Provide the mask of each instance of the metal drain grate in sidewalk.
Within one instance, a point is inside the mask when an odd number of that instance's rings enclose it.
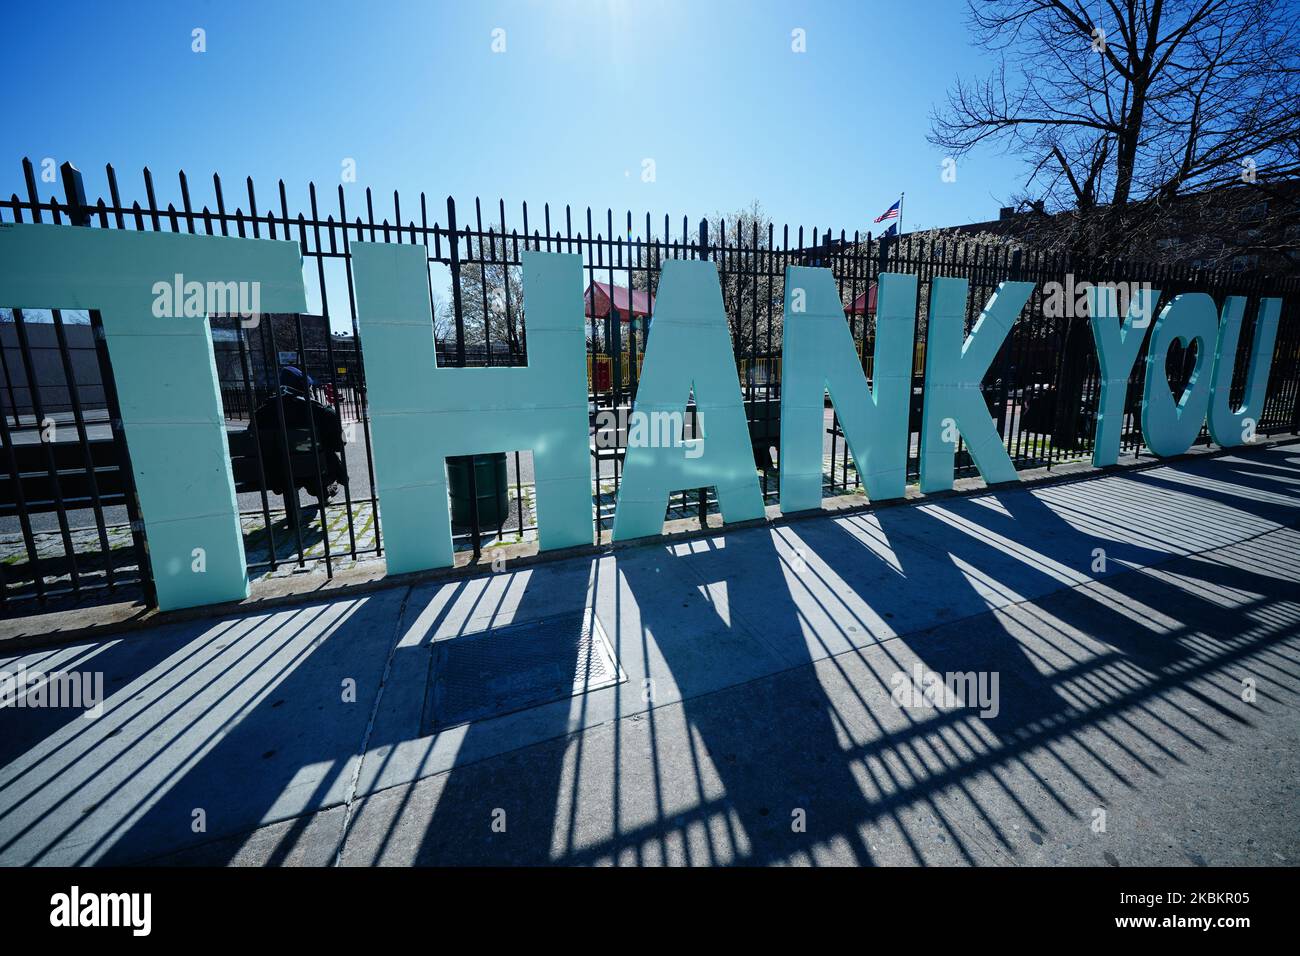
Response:
[[[599,620],[588,609],[570,614],[494,629],[484,634],[449,639],[434,644],[430,691],[429,724],[423,732],[431,733],[468,722],[506,714],[625,681]]]

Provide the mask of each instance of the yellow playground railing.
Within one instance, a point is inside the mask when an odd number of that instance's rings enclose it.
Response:
[[[920,377],[924,374],[925,360],[925,342],[918,342],[915,346],[913,370],[913,377]],[[867,343],[871,348],[871,353],[866,358],[864,366],[865,373],[868,378],[873,378],[874,358],[874,338]],[[863,353],[864,343],[860,341],[854,340],[860,359]]]
[[[613,371],[613,356],[606,354],[598,354],[593,357],[589,352],[587,358],[587,374],[589,390],[604,391],[612,389]],[[626,387],[630,384],[631,368],[628,351],[623,351],[620,357],[621,385]],[[638,352],[636,362],[637,377],[640,377],[641,369],[644,359],[644,352]]]

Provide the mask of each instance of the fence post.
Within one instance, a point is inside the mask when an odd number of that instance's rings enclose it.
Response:
[[[1015,458],[1015,436],[1012,432],[1012,421],[1008,412],[1009,395],[1018,382],[1012,382],[1013,369],[1019,377],[1020,370],[1015,367],[1015,352],[1017,332],[1023,333],[1024,328],[1021,316],[1017,316],[1001,350],[1001,361],[999,367],[999,380],[1001,384],[996,393],[998,402],[997,429],[1010,454]],[[1022,266],[1022,250],[1017,248],[1011,252],[1007,278],[1011,281],[1021,281],[1023,273]],[[1032,316],[1033,300],[1032,294],[1026,306]]]
[[[456,353],[458,367],[464,368],[466,364],[465,336],[456,215],[454,198],[449,195],[447,199],[448,228],[453,306],[457,343]],[[465,457],[469,475],[469,493],[471,500],[473,551],[470,566],[471,570],[477,565],[481,556],[481,532],[475,455]],[[486,359],[489,368],[491,364],[490,347]],[[482,256],[481,237],[478,256]],[[485,311],[484,320],[486,329],[488,318]],[[474,254],[470,247],[471,262]],[[522,512],[521,508],[521,530],[522,534]]]
[[[1259,302],[1266,294],[1282,298],[1283,304],[1272,361],[1274,366],[1281,366],[1283,357],[1288,354],[1293,358],[1300,343],[1300,315],[1295,314],[1294,299],[1288,299],[1288,293],[1293,296],[1300,291],[1300,284],[1294,278],[1278,277],[1260,285]],[[1292,367],[1294,377],[1287,380],[1288,387],[1294,381],[1294,399],[1289,426],[1291,434],[1300,434],[1300,369]],[[1283,369],[1278,367],[1269,378],[1276,395],[1280,392],[1278,374]]]
[[[458,247],[456,214],[454,198],[448,195],[447,202],[448,228],[454,319],[457,341],[457,362],[460,367],[464,367],[466,359],[465,352],[465,337],[459,268],[460,262]]]
[[[127,443],[102,321],[99,310],[89,310],[89,315],[108,417],[122,478],[124,495],[144,600],[146,606],[156,606],[157,600],[147,540],[141,515],[133,468]],[[69,218],[74,226],[89,227],[90,219],[81,172],[71,162],[63,162],[61,172]],[[112,562],[111,554],[105,554],[105,561]],[[69,382],[69,388],[76,388],[75,382]]]
[[[1297,378],[1295,400],[1291,420],[1291,432],[1294,434],[1300,434],[1300,378]]]
[[[86,203],[82,173],[70,162],[65,161],[60,168],[68,210],[68,216],[72,225],[79,226],[89,225],[90,217]]]

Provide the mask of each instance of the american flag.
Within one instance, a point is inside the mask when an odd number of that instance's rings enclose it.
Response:
[[[900,200],[896,201],[887,211],[874,220],[877,223],[887,220],[898,219],[900,215],[901,197]]]

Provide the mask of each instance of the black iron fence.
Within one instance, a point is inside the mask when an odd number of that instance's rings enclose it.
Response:
[[[437,361],[446,366],[524,365],[528,356],[519,257],[528,249],[580,254],[585,274],[593,491],[593,540],[610,528],[623,469],[622,432],[597,427],[635,401],[648,324],[663,264],[668,259],[708,259],[719,273],[762,491],[769,503],[778,499],[782,319],[785,269],[791,265],[824,266],[832,271],[865,373],[872,377],[875,284],[881,272],[910,273],[918,277],[908,478],[917,478],[928,293],[936,275],[968,279],[967,328],[1002,279],[1030,280],[1036,288],[982,383],[986,400],[1016,468],[1048,467],[1089,456],[1100,381],[1087,318],[1048,309],[1048,283],[1144,282],[1161,291],[1161,306],[1179,292],[1206,291],[1221,305],[1228,294],[1250,297],[1233,386],[1233,401],[1241,401],[1259,297],[1284,297],[1269,394],[1257,432],[1295,432],[1300,424],[1300,281],[1024,251],[957,240],[883,240],[856,232],[674,220],[520,206],[517,213],[475,202],[467,218],[450,197],[432,212],[425,197],[380,211],[369,188],[358,211],[341,185],[327,197],[308,184],[305,207],[291,207],[283,181],[266,204],[247,178],[234,198],[214,175],[208,202],[196,206],[187,176],[180,174],[174,200],[162,206],[149,170],[143,176],[144,202],[123,200],[114,169],[106,166],[106,196],[87,201],[79,172],[64,164],[63,198],[40,195],[32,163],[23,161],[27,196],[0,200],[0,222],[50,222],[89,227],[296,240],[304,258],[312,314],[266,316],[250,328],[228,317],[212,317],[214,348],[251,575],[321,564],[328,575],[343,563],[383,553],[349,248],[354,240],[422,244],[429,262]],[[107,356],[94,312],[75,318],[15,309],[0,313],[0,430],[7,489],[0,499],[0,601],[149,585],[148,560]],[[449,464],[456,546],[473,551],[536,533],[531,454],[523,450]],[[859,490],[858,477],[832,409],[826,410],[824,486],[828,495]],[[1140,355],[1130,385],[1122,449],[1135,455],[1143,450],[1138,417],[1145,355]],[[682,489],[670,502],[667,517],[702,518],[715,507],[708,489]],[[1194,355],[1174,349],[1167,372],[1174,386],[1190,374]],[[975,473],[959,444],[958,475]]]

